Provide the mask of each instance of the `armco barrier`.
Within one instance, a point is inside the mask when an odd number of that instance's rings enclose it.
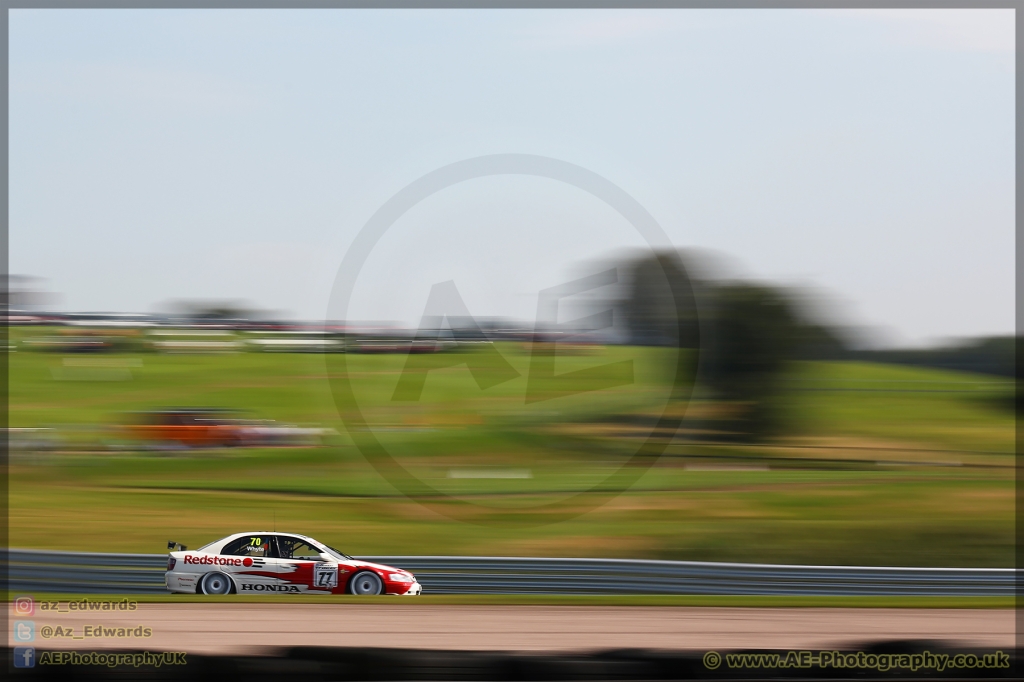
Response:
[[[390,556],[364,558],[370,561],[402,567],[415,573],[427,594],[646,594],[775,595],[1010,596],[1014,594],[1014,569],[813,566],[603,559]],[[6,552],[11,590],[17,592],[122,593],[164,593],[163,575],[167,564],[167,554],[126,554],[80,553],[14,549]]]

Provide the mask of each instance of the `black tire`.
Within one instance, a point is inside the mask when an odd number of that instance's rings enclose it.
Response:
[[[383,591],[383,584],[379,576],[370,571],[363,571],[353,576],[349,583],[349,590],[353,595],[367,596],[380,595]]]
[[[231,579],[226,574],[219,572],[213,572],[204,575],[200,582],[200,590],[202,594],[211,595],[225,595],[233,592],[233,584]]]

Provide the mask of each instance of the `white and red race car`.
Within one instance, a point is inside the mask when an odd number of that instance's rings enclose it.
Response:
[[[251,532],[231,535],[191,551],[176,542],[167,543],[169,549],[181,548],[169,553],[165,583],[169,592],[217,595],[229,594],[286,593],[376,595],[380,594],[419,595],[423,590],[412,573],[398,568],[358,560],[309,537],[295,534],[272,532]]]

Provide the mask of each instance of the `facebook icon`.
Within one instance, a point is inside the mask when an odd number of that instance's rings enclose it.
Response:
[[[33,647],[14,647],[14,668],[33,668],[35,665],[35,651]]]

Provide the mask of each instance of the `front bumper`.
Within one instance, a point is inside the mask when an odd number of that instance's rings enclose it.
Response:
[[[417,582],[408,585],[408,588],[405,592],[401,591],[407,584],[397,584],[394,593],[400,596],[419,596],[422,592],[422,586]]]

